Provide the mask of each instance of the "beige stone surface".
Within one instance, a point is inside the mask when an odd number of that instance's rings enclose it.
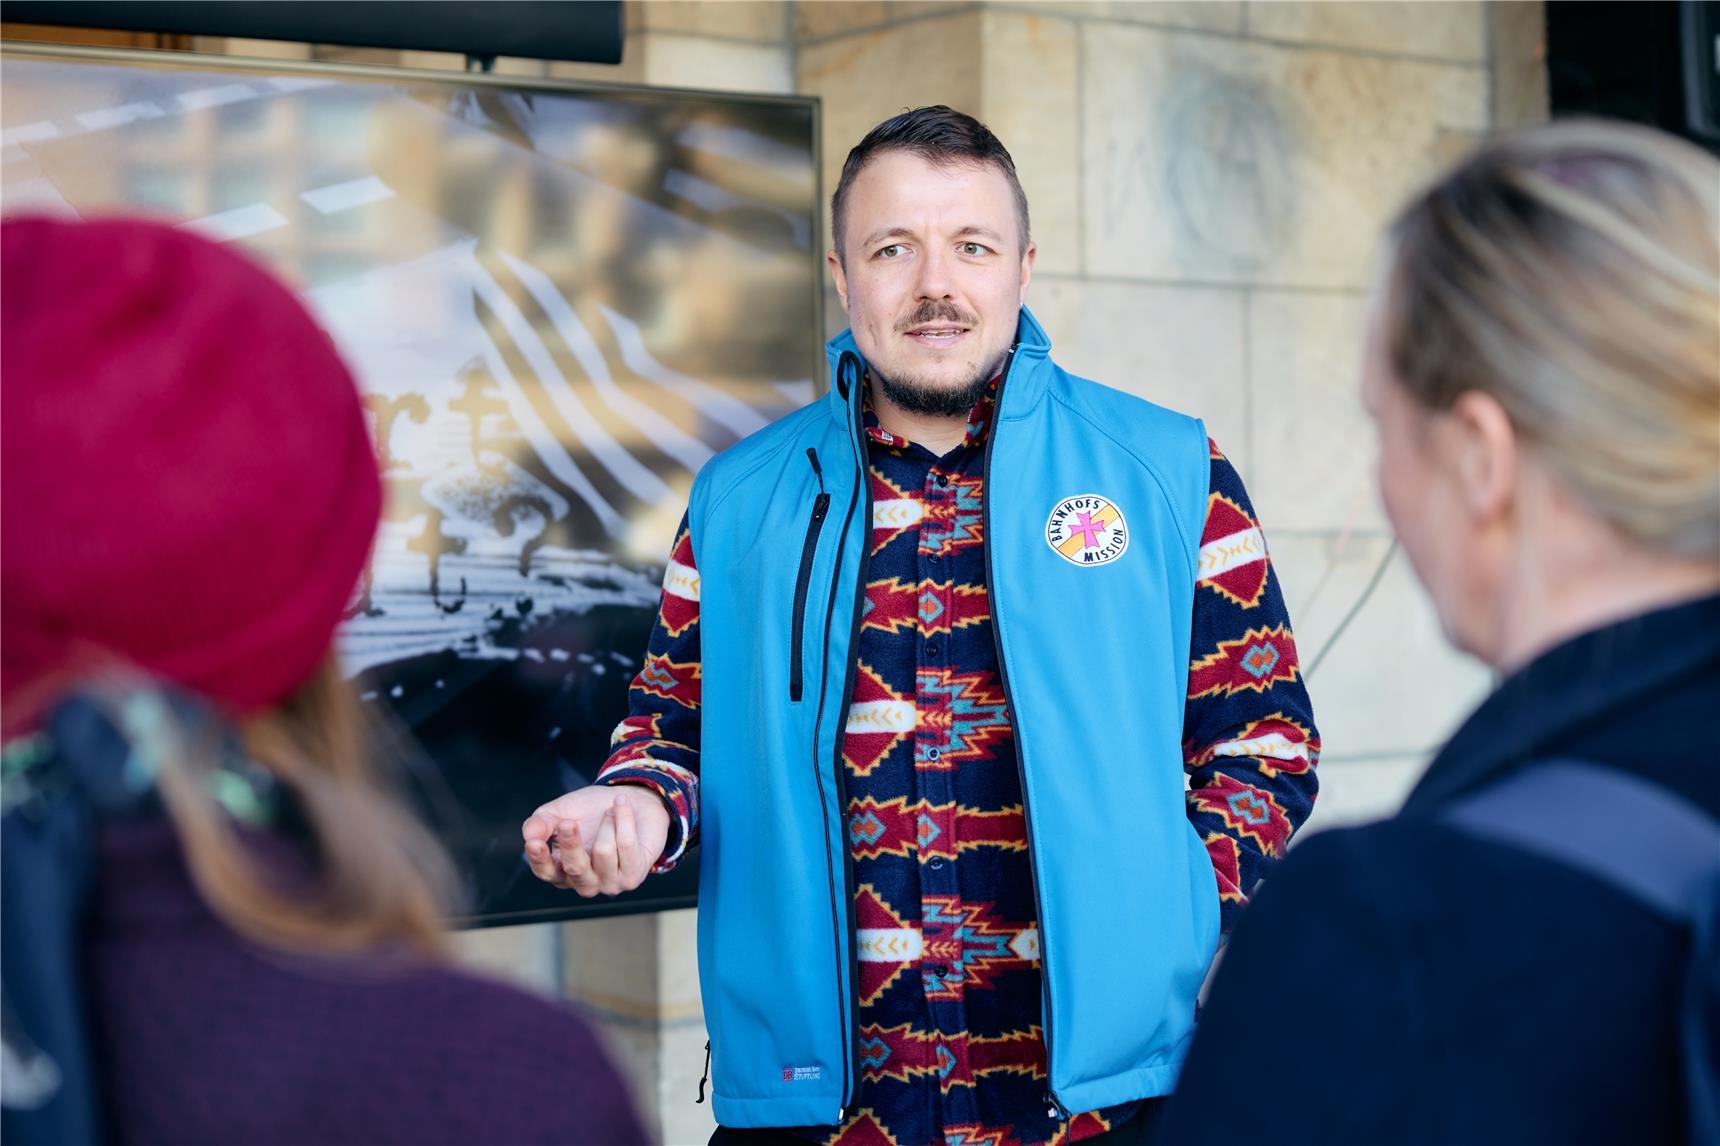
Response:
[[[201,53],[220,54],[260,59],[308,60],[312,58],[312,45],[305,43],[241,38],[193,37],[194,50]]]
[[[657,1089],[662,1141],[672,1146],[703,1146],[717,1128],[707,1083],[705,1103],[697,1101],[700,1080],[704,1064],[706,1033],[701,1019],[688,1023],[665,1024],[662,1038],[662,1067]]]
[[[649,32],[638,37],[644,72],[644,82],[653,86],[670,86],[787,95],[795,90],[790,49],[786,43],[758,44],[665,33]]]
[[[702,1105],[697,1102],[699,1080],[704,1071],[706,1034],[701,1011],[696,952],[697,932],[696,908],[658,914],[659,985],[662,993],[661,1062],[657,1091],[665,1143],[705,1143],[716,1127],[709,1098]]]
[[[796,59],[799,92],[822,98],[822,185],[826,198],[834,190],[846,153],[878,122],[910,107],[941,102],[971,112],[981,104],[984,13],[971,8],[945,18],[920,21],[799,47]],[[822,225],[828,246],[828,218]]]
[[[1327,46],[1478,63],[1486,61],[1486,7],[1479,0],[1250,0],[1246,12],[1246,34],[1256,37]]]
[[[1066,369],[1206,421],[1209,433],[1248,479],[1252,466],[1247,447],[1247,399],[1243,349],[1244,299],[1236,290],[1041,278],[1030,287],[1029,306],[1052,339],[1054,359]]]
[[[1306,680],[1325,752],[1338,759],[1424,757],[1439,746],[1491,688],[1491,675],[1482,665],[1449,649],[1428,599],[1415,581],[1401,549],[1392,554],[1375,590]],[[1383,534],[1351,535],[1339,549],[1336,536],[1275,533],[1267,527],[1268,544],[1286,597],[1302,665],[1311,668],[1384,560],[1391,539]]]
[[[1285,47],[1115,24],[1084,24],[1085,72],[1083,76],[1086,270],[1090,274],[1156,279],[1255,283],[1286,286],[1357,287],[1363,285],[1377,232],[1408,191],[1438,167],[1449,132],[1479,130],[1487,124],[1487,75],[1479,68]]]
[[[369,48],[338,45],[308,45],[276,44],[273,51],[260,53],[275,58],[314,59],[328,62],[445,72],[467,72],[466,57],[460,53],[450,52]],[[550,61],[517,57],[498,57],[493,64],[493,74],[529,79],[542,78],[550,74]],[[233,39],[227,41],[229,54],[258,55],[256,48],[270,42]]]
[[[393,53],[393,64],[400,67],[415,69],[453,71],[465,71],[465,57],[458,53],[417,50],[403,50]],[[363,56],[357,56],[354,62],[362,62]],[[358,49],[359,53],[367,49]],[[498,66],[503,62],[498,59]]]
[[[657,928],[656,916],[647,914],[580,920],[563,924],[564,973],[568,997],[634,1023],[655,1022],[660,1014],[659,998]]]
[[[1492,3],[1487,6],[1491,44],[1491,72],[1493,80],[1492,118],[1494,127],[1512,127],[1544,122],[1549,116],[1550,91],[1547,64],[1547,36],[1545,7],[1542,0],[1516,0],[1508,3]]]
[[[980,101],[973,110],[1009,149],[1029,203],[1033,229],[1039,249],[1037,266],[1044,272],[1077,273],[1081,265],[1080,222],[1078,31],[1075,21],[1031,13],[988,10],[981,16],[984,39]]]
[[[658,916],[649,914],[573,921],[562,925],[564,976],[568,997],[588,1017],[630,1088],[632,1098],[646,1121],[648,1131],[660,1141],[663,1116],[657,1088],[662,1066],[658,979]]]
[[[994,0],[998,8],[1025,8],[1057,15],[1185,28],[1224,33],[1240,33],[1243,26],[1244,4],[1241,0]]]
[[[668,1143],[704,1143],[714,1129],[710,1104],[697,1104],[698,1081],[703,1068],[705,1038],[696,962],[696,911],[690,910],[581,921],[561,925],[567,996],[590,1018],[626,1079],[657,1140]],[[467,957],[492,967],[506,967],[506,944],[479,941],[482,948]],[[522,933],[542,932],[547,943],[548,927],[510,929]]]
[[[584,82],[694,88],[752,93],[785,94],[794,92],[790,46],[778,36],[777,42],[745,42],[740,39],[643,30],[629,32],[624,42],[622,62],[616,65],[551,62],[545,71],[552,78]]]
[[[560,61],[550,62],[546,70],[549,78],[574,81],[585,83],[638,85],[644,83],[644,59],[639,36],[630,34],[624,42],[622,62],[615,65],[564,62]]]
[[[455,959],[466,968],[502,979],[540,994],[553,997],[558,994],[557,969],[554,962],[554,924],[536,924],[522,926],[474,929],[457,932],[453,935],[452,952]]]
[[[785,0],[630,0],[626,7],[629,31],[647,30],[783,43],[788,37],[790,4]]]
[[[1365,300],[1350,294],[1250,291],[1247,326],[1250,340],[1249,371],[1257,452],[1250,490],[1259,516],[1268,530],[1328,530],[1359,529],[1381,531],[1387,528],[1373,483],[1376,433],[1359,397],[1359,367]]]
[[[1426,767],[1428,759],[1421,755],[1375,759],[1340,758],[1321,762],[1317,769],[1320,787],[1313,812],[1293,839],[1292,844],[1327,829],[1357,825],[1390,817],[1399,809]]]
[[[795,0],[793,7],[793,30],[796,40],[809,41],[876,28],[895,22],[929,16],[946,15],[976,6],[964,0]]]
[[[831,338],[842,332],[848,325],[847,317],[841,306],[840,299],[826,272],[824,287],[822,294],[823,304],[824,327],[823,334],[825,339]],[[820,368],[825,370],[828,365],[821,357]],[[819,382],[821,387],[826,383],[820,377]]]
[[[493,64],[493,73],[497,75],[519,77],[523,79],[547,77],[551,61],[513,57],[498,57]],[[464,70],[464,60],[459,66]]]
[[[697,909],[690,908],[660,913],[657,939],[659,958],[659,981],[664,1017],[671,1020],[699,1017],[701,996],[696,957],[697,929]]]

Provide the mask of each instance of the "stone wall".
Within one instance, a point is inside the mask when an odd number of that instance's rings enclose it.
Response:
[[[823,189],[828,196],[847,150],[872,124],[908,106],[947,101],[984,119],[1012,150],[1032,206],[1040,259],[1030,298],[1065,367],[1202,417],[1249,484],[1289,601],[1310,683],[1325,747],[1314,829],[1390,812],[1453,724],[1490,686],[1486,672],[1450,653],[1382,518],[1370,482],[1373,436],[1355,393],[1364,292],[1380,228],[1408,191],[1491,127],[1546,117],[1540,2],[1337,3],[1237,0],[925,2],[921,1],[629,0],[624,61],[615,67],[500,60],[498,72],[821,97]],[[705,1044],[693,960],[693,912],[475,933],[460,940],[470,962],[581,1003],[608,1033],[666,1143],[702,1142],[710,1129],[709,1106],[693,1102]],[[457,69],[459,57],[405,52],[390,62]],[[374,59],[376,54],[288,46],[302,57]],[[824,309],[831,332],[843,325],[833,290]]]

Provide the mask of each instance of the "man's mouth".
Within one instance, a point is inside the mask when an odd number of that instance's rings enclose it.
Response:
[[[939,347],[952,345],[961,339],[968,331],[968,327],[946,324],[927,324],[911,328],[906,332],[908,337],[926,346]]]

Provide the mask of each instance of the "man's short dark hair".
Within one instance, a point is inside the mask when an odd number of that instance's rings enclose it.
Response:
[[[937,165],[955,164],[994,165],[1005,175],[1013,194],[1023,252],[1030,238],[1028,202],[1017,176],[1012,157],[996,136],[979,120],[942,104],[908,110],[875,126],[848,154],[831,202],[833,239],[838,258],[842,260],[845,205],[852,185],[862,169],[877,154],[894,151],[909,152]]]

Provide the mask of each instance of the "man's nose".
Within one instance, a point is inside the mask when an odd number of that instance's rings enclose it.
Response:
[[[925,252],[921,262],[917,285],[919,297],[930,299],[945,299],[951,296],[953,285],[950,260],[947,252],[934,249]]]

